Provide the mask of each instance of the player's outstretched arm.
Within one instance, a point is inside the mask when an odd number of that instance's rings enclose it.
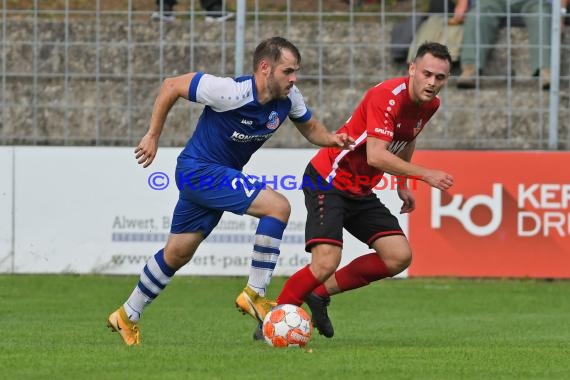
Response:
[[[145,168],[151,165],[156,155],[158,147],[158,142],[168,114],[171,108],[180,97],[188,99],[188,94],[189,84],[196,73],[189,73],[179,76],[170,78],[166,78],[163,82],[153,107],[149,129],[137,146],[135,150],[135,154],[138,164],[142,164]]]
[[[443,171],[430,169],[408,162],[389,151],[388,148],[390,143],[386,141],[368,136],[367,141],[367,161],[369,165],[385,172],[393,175],[422,180],[431,186],[445,191],[453,185],[453,176]],[[410,152],[410,159],[413,152]]]
[[[316,145],[324,147],[338,147],[344,149],[353,149],[354,139],[345,133],[341,133],[337,134],[329,132],[324,125],[317,120],[313,115],[306,123],[294,123],[297,128],[307,140]]]

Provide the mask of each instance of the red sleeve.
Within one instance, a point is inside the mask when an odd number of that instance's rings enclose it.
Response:
[[[395,125],[395,121],[400,105],[397,99],[391,92],[381,88],[374,88],[375,91],[371,91],[366,108],[367,116],[366,122],[367,136],[374,137],[389,142],[393,140]]]

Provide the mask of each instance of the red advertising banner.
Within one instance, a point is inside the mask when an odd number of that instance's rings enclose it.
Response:
[[[449,191],[444,192],[431,188],[423,182],[418,183],[414,192],[416,199],[416,210],[409,216],[409,237],[414,254],[413,262],[408,273],[410,277],[427,276],[566,278],[570,278],[570,153],[563,152],[416,151],[413,162],[427,167],[446,171],[454,176],[455,184]]]

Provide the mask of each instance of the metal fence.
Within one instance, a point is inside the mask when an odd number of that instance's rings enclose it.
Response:
[[[237,19],[221,22],[206,22],[206,13],[197,0],[180,0],[175,9],[176,21],[158,22],[150,20],[155,1],[67,0],[2,0],[1,27],[1,71],[0,100],[2,104],[0,145],[135,145],[147,129],[154,100],[161,82],[165,77],[191,71],[200,71],[229,76],[250,71],[251,53],[259,41],[271,35],[281,35],[293,41],[301,50],[303,61],[298,85],[314,113],[331,129],[339,128],[368,88],[388,77],[407,74],[407,63],[393,60],[393,49],[407,45],[394,45],[392,32],[397,23],[427,15],[427,2],[411,0],[352,1],[330,0],[301,1],[287,0],[246,0],[224,1],[224,6],[238,14]],[[528,66],[529,41],[526,29],[508,24],[501,31],[486,69],[479,78],[479,86],[473,90],[458,90],[453,76],[441,95],[442,107],[422,134],[419,148],[450,149],[570,149],[570,98],[568,30],[563,33],[553,71],[560,74],[560,87],[544,92]],[[161,141],[162,146],[181,146],[191,134],[203,106],[178,101],[169,116]],[[279,147],[309,147],[295,130],[285,125],[266,146]]]

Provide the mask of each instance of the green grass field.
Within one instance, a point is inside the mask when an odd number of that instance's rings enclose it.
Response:
[[[309,345],[311,352],[300,349],[276,349],[250,339],[255,323],[235,310],[233,300],[245,283],[245,278],[176,277],[168,288],[147,310],[141,322],[142,346],[125,347],[117,335],[109,332],[105,325],[106,316],[122,303],[130,293],[138,278],[131,276],[5,276],[0,276],[0,379],[263,379],[566,379],[570,378],[570,282],[476,280],[388,280],[333,298],[330,311],[336,330],[335,338],[327,339],[315,333]],[[275,278],[269,296],[275,296],[285,279]]]

